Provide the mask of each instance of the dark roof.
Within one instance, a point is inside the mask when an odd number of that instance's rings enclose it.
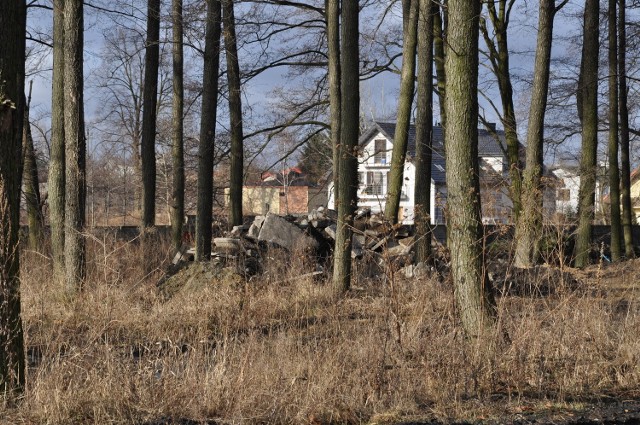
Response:
[[[442,127],[436,124],[433,129],[432,179],[437,183],[446,183],[445,170],[445,163],[443,146],[444,142]],[[478,129],[478,144],[479,156],[503,156],[504,152],[495,136],[490,132],[485,129]],[[375,122],[360,138],[360,145],[367,143],[376,133],[381,132],[389,140],[393,143],[395,132],[396,122]],[[409,128],[409,137],[407,151],[407,155],[409,159],[415,157],[416,144],[415,135],[415,125],[411,124]],[[504,141],[504,131],[500,130],[495,130],[500,140]]]
[[[500,156],[504,155],[503,149],[493,133],[481,128],[478,131],[478,144],[479,156]],[[381,132],[393,143],[395,132],[396,122],[376,122],[368,131],[364,133],[360,139],[360,144],[366,143],[377,131]],[[433,144],[434,150],[443,151],[443,134],[441,126],[435,125],[433,128]],[[412,123],[409,128],[409,138],[407,152],[408,157],[415,157],[415,127]],[[500,140],[504,142],[505,136],[503,130],[494,130]]]

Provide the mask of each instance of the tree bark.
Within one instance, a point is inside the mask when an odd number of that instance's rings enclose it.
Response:
[[[623,237],[621,220],[620,199],[620,175],[618,159],[619,150],[618,91],[618,85],[617,76],[618,72],[617,45],[617,14],[616,6],[617,0],[609,0],[608,9],[608,55],[609,75],[608,79],[609,99],[609,136],[608,145],[609,167],[610,205],[611,227],[611,253],[612,261],[616,262],[620,260],[622,256]]]
[[[340,87],[341,83],[340,78],[341,74],[340,67],[340,29],[339,25],[340,7],[339,1],[325,0],[328,53],[328,73],[330,108],[330,123],[333,160],[333,193],[335,201],[338,201],[337,195],[339,192],[339,172],[340,158],[339,154],[340,144],[341,108],[341,94]]]
[[[44,228],[39,183],[38,169],[31,130],[29,112],[30,112],[31,92],[32,83],[31,81],[27,102],[25,102],[22,145],[23,151],[23,183],[29,230],[28,238],[29,244],[29,248],[34,251],[40,252],[43,239],[43,232]]]
[[[159,42],[160,20],[160,0],[148,0],[147,33],[145,61],[144,93],[143,98],[143,116],[141,150],[142,186],[142,200],[143,204],[141,222],[142,229],[155,226],[156,171],[156,156],[155,147],[157,112],[158,73],[159,65]]]
[[[237,49],[233,0],[222,0],[223,16],[223,30],[227,63],[227,73],[229,92],[229,103],[231,136],[230,169],[230,214],[229,219],[231,227],[243,224],[242,199],[243,173],[243,131],[240,74]]]
[[[85,243],[83,235],[85,220],[86,176],[85,162],[86,146],[84,131],[83,89],[83,4],[82,0],[65,0],[65,14],[64,91],[65,163],[66,174],[65,199],[65,254],[66,290],[72,295],[81,289],[86,274]]]
[[[634,220],[632,214],[631,194],[630,189],[631,186],[630,179],[631,172],[630,155],[629,113],[628,109],[627,94],[626,47],[627,43],[626,30],[626,0],[620,0],[618,15],[619,13],[618,26],[619,50],[618,72],[619,96],[619,109],[620,119],[619,123],[620,131],[620,160],[621,182],[622,222],[624,240],[624,249],[626,258],[632,258],[635,256],[632,226]]]
[[[391,163],[387,186],[387,197],[385,207],[385,218],[393,224],[397,223],[404,173],[405,162],[409,136],[409,130],[414,93],[415,83],[416,53],[419,5],[419,0],[403,0],[405,12],[408,12],[408,16],[403,16],[406,23],[403,38],[403,58],[400,87],[400,95],[398,101],[398,107]]]
[[[359,6],[357,1],[344,1],[342,5],[341,52],[341,124],[339,156],[339,185],[340,191],[336,195],[338,214],[334,258],[333,283],[334,295],[337,297],[343,294],[350,288],[351,274],[351,262],[352,230],[354,214],[357,204],[357,154],[359,126],[359,36],[358,28],[359,20]]]
[[[578,91],[578,104],[579,114],[582,126],[582,152],[580,166],[580,184],[578,214],[579,220],[574,251],[575,266],[579,268],[587,266],[589,262],[589,253],[592,222],[594,215],[596,176],[597,136],[598,113],[597,108],[597,96],[599,45],[599,0],[586,0],[584,16],[584,29],[581,70]]]
[[[21,317],[20,282],[19,234],[22,150],[21,143],[23,127],[25,63],[26,7],[24,0],[4,0],[0,17],[0,93],[0,389],[10,402],[16,401],[24,390],[26,369],[25,364],[24,339]]]
[[[483,264],[483,233],[480,210],[477,119],[478,115],[477,85],[478,79],[478,42],[480,2],[476,0],[449,0],[448,5],[449,24],[445,58],[446,88],[445,108],[447,117],[447,130],[445,134],[446,158],[446,176],[448,191],[448,211],[449,247],[451,254],[451,269],[457,306],[462,324],[468,336],[472,338],[478,337],[493,324],[491,291],[486,282]]]
[[[204,59],[202,106],[200,133],[198,173],[198,192],[196,226],[196,261],[207,261],[211,255],[213,192],[214,147],[215,143],[218,95],[221,25],[221,6],[219,0],[207,0],[207,14]]]
[[[516,242],[515,265],[519,267],[530,267],[537,263],[542,233],[543,188],[541,182],[543,170],[543,155],[544,123],[548,94],[554,16],[556,12],[555,0],[541,0],[539,7],[538,31],[534,75],[527,133],[526,164],[523,177],[522,200],[523,208],[516,225]]]
[[[440,124],[444,132],[446,133],[447,124],[445,105],[446,78],[445,69],[445,45],[444,41],[446,33],[446,28],[444,25],[445,19],[443,19],[443,14],[446,14],[449,9],[437,3],[438,13],[434,14],[434,19],[433,23],[434,31],[434,59],[436,72],[437,90],[439,102],[440,120]]]
[[[508,29],[511,8],[515,0],[498,0],[498,7],[496,11],[495,0],[487,0],[488,13],[492,23],[496,40],[495,44],[491,38],[485,24],[481,25],[482,33],[489,51],[489,59],[491,63],[493,72],[497,79],[500,94],[503,113],[501,118],[505,133],[506,147],[510,179],[510,193],[513,206],[512,211],[516,222],[521,210],[521,196],[522,186],[521,165],[519,155],[519,143],[517,131],[517,125],[513,100],[513,90],[510,73],[510,62],[508,46]]]
[[[173,0],[172,8],[173,28],[173,45],[172,49],[173,63],[173,132],[172,155],[173,183],[171,209],[172,240],[175,250],[181,249],[185,206],[184,207],[185,195],[184,148],[184,132],[183,128],[184,104],[183,63],[183,27],[182,0]]]
[[[420,0],[417,49],[417,94],[416,135],[416,153],[415,202],[414,210],[417,240],[416,245],[416,262],[429,262],[431,257],[431,185],[432,163],[433,91],[433,23],[434,13],[438,13],[437,5],[432,4],[430,0]]]
[[[64,229],[65,217],[65,143],[64,122],[64,14],[65,0],[54,0],[53,5],[53,62],[51,142],[48,183],[48,191],[49,213],[51,233],[51,244],[54,280],[61,282],[65,277],[64,256],[65,233]]]

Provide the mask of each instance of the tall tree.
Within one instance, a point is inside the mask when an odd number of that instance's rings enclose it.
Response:
[[[616,8],[617,0],[609,0],[608,9],[608,58],[609,74],[608,78],[609,116],[609,136],[608,145],[609,167],[610,205],[611,227],[611,255],[613,261],[619,261],[622,255],[622,246],[623,240],[620,205],[620,177],[618,156],[619,152],[619,125],[618,116],[619,109],[618,100],[618,81],[617,76],[618,72],[617,25],[617,12]]]
[[[515,266],[520,267],[531,267],[537,262],[542,231],[543,189],[541,182],[543,167],[544,120],[547,105],[554,17],[558,10],[566,4],[567,0],[563,0],[557,8],[554,0],[541,0],[539,4],[538,31],[535,64],[527,134],[526,161],[523,177],[522,198],[522,211],[516,223],[516,243]]]
[[[198,154],[198,190],[196,228],[196,261],[205,261],[209,259],[211,252],[212,224],[214,148],[216,131],[219,73],[221,26],[221,7],[220,0],[207,0],[207,10],[203,78],[202,109],[200,128],[200,138]]]
[[[184,157],[184,107],[183,34],[183,23],[182,0],[173,0],[172,8],[173,34],[172,54],[173,58],[173,114],[172,119],[173,135],[172,148],[173,182],[171,205],[172,240],[175,249],[180,249],[182,242],[182,231],[184,218],[185,186]]]
[[[359,126],[359,105],[360,101],[359,90],[359,6],[357,1],[343,1],[342,5],[341,50],[340,54],[341,66],[340,80],[341,84],[340,113],[341,119],[339,153],[339,191],[336,196],[338,214],[334,254],[333,285],[335,295],[339,296],[350,288],[351,268],[352,228],[357,201],[357,153]],[[329,22],[328,26],[338,25],[337,22]],[[336,58],[329,57],[330,62]],[[333,13],[329,16],[336,18]],[[330,0],[331,3],[338,0]]]
[[[24,193],[29,229],[28,239],[30,249],[36,251],[40,251],[43,238],[44,222],[42,214],[41,200],[39,186],[38,167],[30,123],[30,109],[32,89],[32,80],[29,86],[29,94],[25,105],[23,131],[23,179]]]
[[[25,359],[23,331],[20,313],[20,282],[19,234],[22,150],[21,144],[23,121],[24,97],[26,17],[26,5],[24,0],[4,0],[0,17],[0,95],[0,388],[10,401],[16,398],[24,391],[25,377]]]
[[[143,102],[143,115],[141,149],[141,159],[143,186],[143,208],[141,220],[142,229],[155,225],[156,172],[156,154],[155,147],[157,112],[158,71],[159,67],[159,43],[160,21],[160,0],[148,0],[147,13],[147,38],[146,43],[144,89]]]
[[[437,92],[439,101],[440,123],[445,133],[447,128],[446,124],[447,120],[445,106],[445,92],[446,88],[445,61],[445,41],[447,29],[447,24],[446,14],[448,9],[444,4],[444,0],[440,3],[436,2],[437,13],[434,14],[433,26],[434,36],[434,59],[436,72],[437,88]]]
[[[328,68],[330,123],[331,138],[333,154],[333,187],[334,197],[337,201],[337,195],[339,192],[340,175],[339,170],[340,162],[339,151],[340,147],[341,105],[340,36],[340,1],[325,0],[325,15],[327,38]]]
[[[501,119],[505,133],[506,149],[509,168],[510,184],[510,192],[513,205],[513,214],[516,220],[520,214],[521,206],[521,193],[522,187],[521,166],[519,154],[519,144],[513,96],[513,89],[511,77],[508,41],[508,27],[510,22],[511,10],[516,0],[497,0],[497,8],[495,0],[486,0],[486,6],[493,29],[495,40],[490,35],[485,21],[481,20],[480,29],[488,49],[488,57],[492,71],[497,78],[502,107],[502,114]]]
[[[65,144],[64,121],[64,14],[65,0],[54,0],[53,5],[53,67],[51,135],[51,143],[48,182],[48,189],[49,214],[51,233],[51,244],[53,264],[53,273],[55,281],[61,281],[65,278],[64,261],[64,253],[65,233],[64,229],[65,217]]]
[[[627,96],[628,92],[627,83],[627,67],[626,52],[627,48],[626,23],[626,0],[619,0],[618,36],[619,40],[618,82],[619,86],[619,109],[620,119],[619,123],[620,131],[620,154],[621,188],[622,220],[625,256],[629,259],[634,257],[633,239],[632,222],[633,224],[630,188],[630,176],[631,172],[630,159],[630,149],[629,116]]]
[[[480,210],[477,118],[478,114],[477,85],[478,81],[478,41],[480,2],[476,0],[448,0],[449,22],[445,58],[446,88],[445,109],[447,117],[445,140],[446,177],[448,190],[448,242],[451,255],[451,269],[457,305],[463,327],[468,336],[477,337],[493,323],[491,290],[487,284],[483,265],[482,226]]]
[[[599,0],[586,0],[584,14],[584,26],[582,56],[577,97],[578,114],[582,125],[582,151],[580,165],[580,183],[578,213],[579,221],[576,233],[576,241],[574,250],[575,266],[579,268],[585,267],[589,261],[589,252],[592,222],[594,215],[596,176],[598,112],[597,105],[599,42]]]
[[[403,58],[401,74],[400,91],[398,102],[398,107],[390,171],[388,177],[387,197],[385,207],[385,217],[392,223],[396,223],[398,219],[399,207],[404,179],[404,169],[409,136],[409,130],[414,93],[415,83],[416,54],[419,7],[419,0],[403,0],[404,18],[405,23],[403,34]]]
[[[72,294],[81,289],[86,272],[85,243],[83,235],[85,220],[86,176],[86,144],[84,130],[83,88],[83,0],[66,0],[64,12],[64,56],[64,117],[65,139],[65,247],[64,251],[65,259],[66,287],[68,292]]]
[[[222,0],[223,18],[223,29],[227,66],[227,73],[229,93],[229,105],[231,137],[230,182],[230,215],[229,219],[232,226],[241,225],[243,221],[242,204],[243,169],[243,153],[244,149],[243,134],[241,92],[240,70],[239,66],[233,0]]]
[[[419,0],[419,15],[417,51],[418,59],[417,81],[416,147],[415,210],[416,233],[418,237],[416,244],[416,262],[428,262],[431,256],[431,230],[430,225],[431,193],[432,141],[433,113],[433,101],[432,97],[433,87],[433,21],[434,13],[438,13],[437,5],[433,4],[430,0]]]

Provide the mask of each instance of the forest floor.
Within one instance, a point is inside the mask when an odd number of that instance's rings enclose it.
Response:
[[[524,284],[529,288],[546,287],[545,291],[509,289],[497,298],[497,322],[495,332],[476,341],[466,339],[457,318],[452,286],[447,277],[408,278],[388,268],[376,278],[361,278],[357,269],[351,292],[336,303],[326,276],[307,276],[315,265],[302,255],[273,254],[265,259],[264,274],[247,281],[229,273],[206,270],[190,273],[191,283],[173,288],[169,297],[155,286],[171,256],[168,247],[159,243],[153,252],[142,252],[138,245],[93,239],[89,251],[89,277],[84,291],[71,301],[52,279],[48,259],[26,251],[22,263],[22,308],[29,364],[26,395],[18,407],[0,407],[0,423],[244,424],[267,423],[287,424],[504,423],[640,423],[640,260],[594,265],[584,270],[549,267],[554,273],[532,273]]]

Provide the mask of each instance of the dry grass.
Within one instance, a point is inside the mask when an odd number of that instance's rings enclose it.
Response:
[[[18,409],[0,408],[0,423],[153,423],[163,418],[234,423],[392,423],[402,418],[471,419],[516,413],[531,407],[574,403],[613,396],[637,396],[640,385],[640,321],[635,295],[625,292],[609,298],[604,291],[574,291],[546,298],[503,297],[499,302],[500,324],[511,340],[490,336],[481,344],[466,341],[456,320],[451,286],[429,280],[407,280],[394,275],[375,281],[362,281],[352,294],[338,303],[332,302],[330,287],[299,276],[308,271],[299,257],[271,259],[269,278],[245,284],[221,281],[195,293],[180,292],[168,301],[158,295],[154,283],[159,273],[145,277],[137,245],[93,240],[90,252],[90,277],[86,289],[75,302],[64,299],[62,290],[51,283],[48,261],[28,252],[23,261],[23,317],[30,359],[27,394]],[[168,254],[161,246],[147,261],[157,263]]]

